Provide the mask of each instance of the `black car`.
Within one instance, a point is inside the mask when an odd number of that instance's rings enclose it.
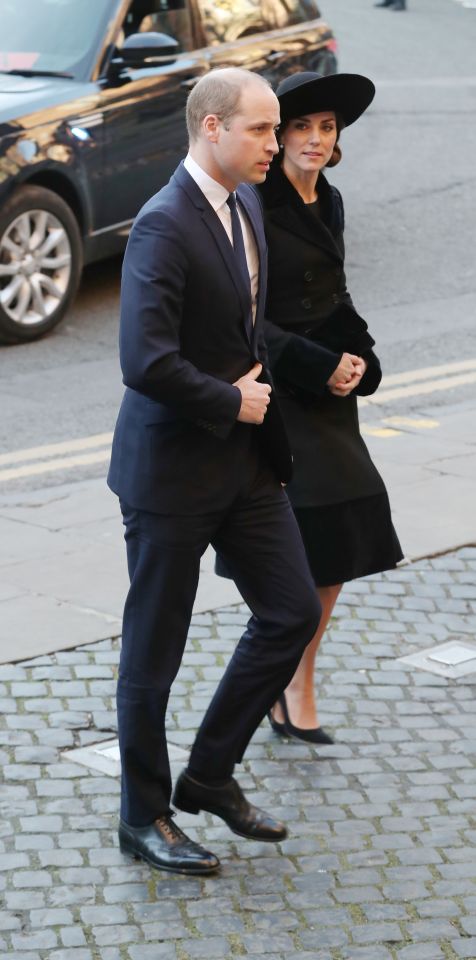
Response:
[[[5,343],[32,340],[58,324],[76,293],[83,265],[123,250],[133,218],[145,200],[164,184],[187,149],[184,109],[188,91],[204,73],[217,66],[244,66],[265,75],[274,85],[286,74],[308,68],[327,73],[336,72],[335,41],[314,0],[60,0],[0,0],[0,339]]]

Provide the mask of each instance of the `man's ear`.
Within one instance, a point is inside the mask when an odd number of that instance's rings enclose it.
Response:
[[[204,119],[202,123],[204,133],[209,142],[218,142],[220,122],[218,116],[214,114],[209,114]]]

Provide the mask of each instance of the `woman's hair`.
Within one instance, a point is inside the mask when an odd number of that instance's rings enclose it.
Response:
[[[335,115],[337,132],[336,140],[331,157],[325,166],[329,168],[336,166],[340,161],[342,157],[342,151],[338,143],[341,132],[345,125],[340,115],[334,111]],[[280,125],[278,133],[278,141],[279,139],[279,135],[283,133],[290,122],[293,118],[289,118]]]

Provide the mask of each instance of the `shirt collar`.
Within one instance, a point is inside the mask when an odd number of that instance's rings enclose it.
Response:
[[[184,167],[197,184],[200,189],[214,210],[215,212],[226,203],[230,192],[221,184],[208,175],[192,157],[189,152],[184,161]]]

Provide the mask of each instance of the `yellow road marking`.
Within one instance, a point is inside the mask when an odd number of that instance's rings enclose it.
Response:
[[[451,389],[455,387],[476,382],[476,373],[469,373],[443,378],[437,381],[433,381],[386,390],[379,390],[376,395],[371,397],[359,398],[359,405],[362,406],[372,405],[379,406],[379,405],[393,400],[423,395],[439,391]]]
[[[392,416],[383,418],[383,422],[397,427],[400,426],[404,427],[406,426],[417,429],[431,429],[436,428],[440,425],[439,421],[428,418],[417,418],[401,416]]]
[[[444,375],[448,375],[460,373],[466,371],[476,370],[476,359],[471,359],[423,368],[418,368],[413,370],[384,376],[382,380],[383,387],[400,385],[401,384],[414,383],[421,380],[427,380]]]
[[[390,428],[381,427],[375,426],[365,423],[360,424],[361,433],[364,435],[374,436],[379,437],[386,438],[394,436],[401,435],[401,431]]]
[[[0,465],[8,469],[0,469],[0,482],[96,463],[106,462],[109,458],[112,433],[108,432],[24,449],[0,454]],[[476,358],[418,369],[385,376],[382,381],[382,389],[373,397],[359,398],[359,406],[375,406],[407,397],[420,396],[476,382]],[[427,418],[418,418],[393,416],[381,418],[383,426],[361,423],[362,433],[383,438],[397,436],[402,432],[397,427],[408,427],[416,429],[432,429],[439,425],[438,421]],[[13,464],[23,464],[16,468]]]
[[[73,467],[93,464],[108,461],[110,457],[110,449],[87,454],[80,454],[73,456],[56,459],[41,463],[35,463],[5,470],[0,470],[0,482],[65,469],[70,469]]]
[[[50,444],[46,445],[33,447],[4,454],[0,454],[0,465],[17,463],[36,459],[44,457],[55,456],[62,453],[68,453],[77,450],[84,450],[106,445],[112,442],[112,433],[103,433],[84,438],[74,439]]]

